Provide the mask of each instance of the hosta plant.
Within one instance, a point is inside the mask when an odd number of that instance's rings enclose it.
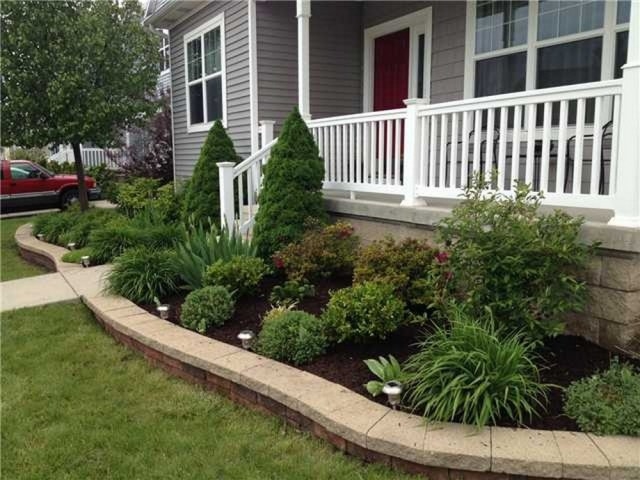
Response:
[[[364,385],[368,392],[374,397],[382,393],[382,390],[385,383],[392,381],[402,382],[404,373],[401,365],[393,355],[389,355],[388,360],[382,356],[377,359],[369,359],[364,361],[369,370],[379,379],[377,380],[371,380]]]
[[[412,408],[425,416],[429,421],[458,422],[474,425],[479,428],[486,425],[495,425],[500,418],[509,419],[521,424],[544,408],[548,386],[541,383],[533,345],[521,334],[495,328],[490,318],[479,320],[466,314],[458,307],[451,310],[449,327],[435,326],[435,331],[419,344],[419,351],[405,363],[407,392],[405,399]]]

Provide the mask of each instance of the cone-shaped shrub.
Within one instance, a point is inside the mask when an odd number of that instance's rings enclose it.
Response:
[[[217,225],[220,217],[219,176],[218,162],[237,162],[237,156],[232,141],[226,132],[221,122],[217,120],[211,128],[203,145],[191,179],[186,187],[183,214],[184,219],[192,219],[196,222],[210,222]]]
[[[324,166],[313,138],[296,107],[285,122],[276,144],[271,151],[270,159],[265,171],[263,187],[259,200],[260,207],[256,216],[254,235],[259,255],[266,259],[282,247],[300,238],[303,234],[305,221],[310,218],[325,221],[327,217],[322,201],[322,182],[324,175]]]

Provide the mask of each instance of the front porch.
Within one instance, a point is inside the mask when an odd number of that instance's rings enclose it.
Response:
[[[509,2],[498,8],[490,2],[344,2],[341,6],[297,0],[298,106],[313,134],[325,163],[325,188],[327,195],[421,209],[452,204],[475,173],[497,172],[492,188],[511,195],[515,180],[526,182],[545,194],[544,204],[586,215],[588,219],[631,228],[640,228],[640,8],[638,1],[602,2],[595,11],[587,11],[587,2],[578,3],[580,18],[589,19],[573,27],[557,23],[555,29],[546,27],[552,9],[547,2]],[[261,127],[261,149],[232,170],[236,188],[231,190],[245,205],[239,212],[222,212],[228,224],[238,218],[243,229],[250,228],[257,206],[260,172],[273,142],[273,122],[264,121]],[[322,39],[318,33],[322,28],[326,36],[331,9],[339,8],[345,13],[336,22],[336,35],[343,48]],[[329,102],[331,88],[336,99],[345,99],[340,84],[349,92],[348,101]],[[497,21],[500,25],[489,38],[483,32]],[[351,22],[360,26],[356,34],[343,28]],[[558,22],[567,15],[562,8],[554,13]],[[339,60],[327,57],[332,50]]]

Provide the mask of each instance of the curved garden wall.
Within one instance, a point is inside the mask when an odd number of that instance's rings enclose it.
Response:
[[[30,235],[30,227],[18,229],[16,240],[23,253],[49,260],[83,299],[107,332],[127,346],[140,352],[152,363],[174,375],[218,392],[241,404],[279,416],[290,424],[326,440],[342,451],[370,461],[385,463],[410,472],[424,474],[433,479],[507,479],[550,478],[631,480],[640,478],[640,438],[599,436],[575,432],[547,431],[493,427],[478,430],[458,424],[425,424],[421,417],[387,408],[336,384],[297,369],[184,329],[150,314],[122,297],[103,294],[103,277],[108,266],[84,269],[75,265],[63,264],[60,259],[65,250],[39,241]]]

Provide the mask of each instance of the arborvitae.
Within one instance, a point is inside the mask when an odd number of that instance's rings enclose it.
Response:
[[[232,141],[226,132],[221,122],[217,120],[211,128],[203,145],[191,179],[188,183],[185,190],[183,216],[185,220],[192,219],[196,222],[209,223],[217,225],[220,219],[219,176],[218,162],[237,162],[237,156]]]
[[[263,188],[259,198],[259,205],[254,230],[254,238],[257,245],[258,252],[263,258],[267,258],[280,248],[300,238],[303,234],[305,221],[311,218],[325,222],[327,218],[322,199],[322,183],[324,176],[324,165],[314,140],[296,107],[285,122],[276,144],[271,151],[270,158],[264,173]]]

